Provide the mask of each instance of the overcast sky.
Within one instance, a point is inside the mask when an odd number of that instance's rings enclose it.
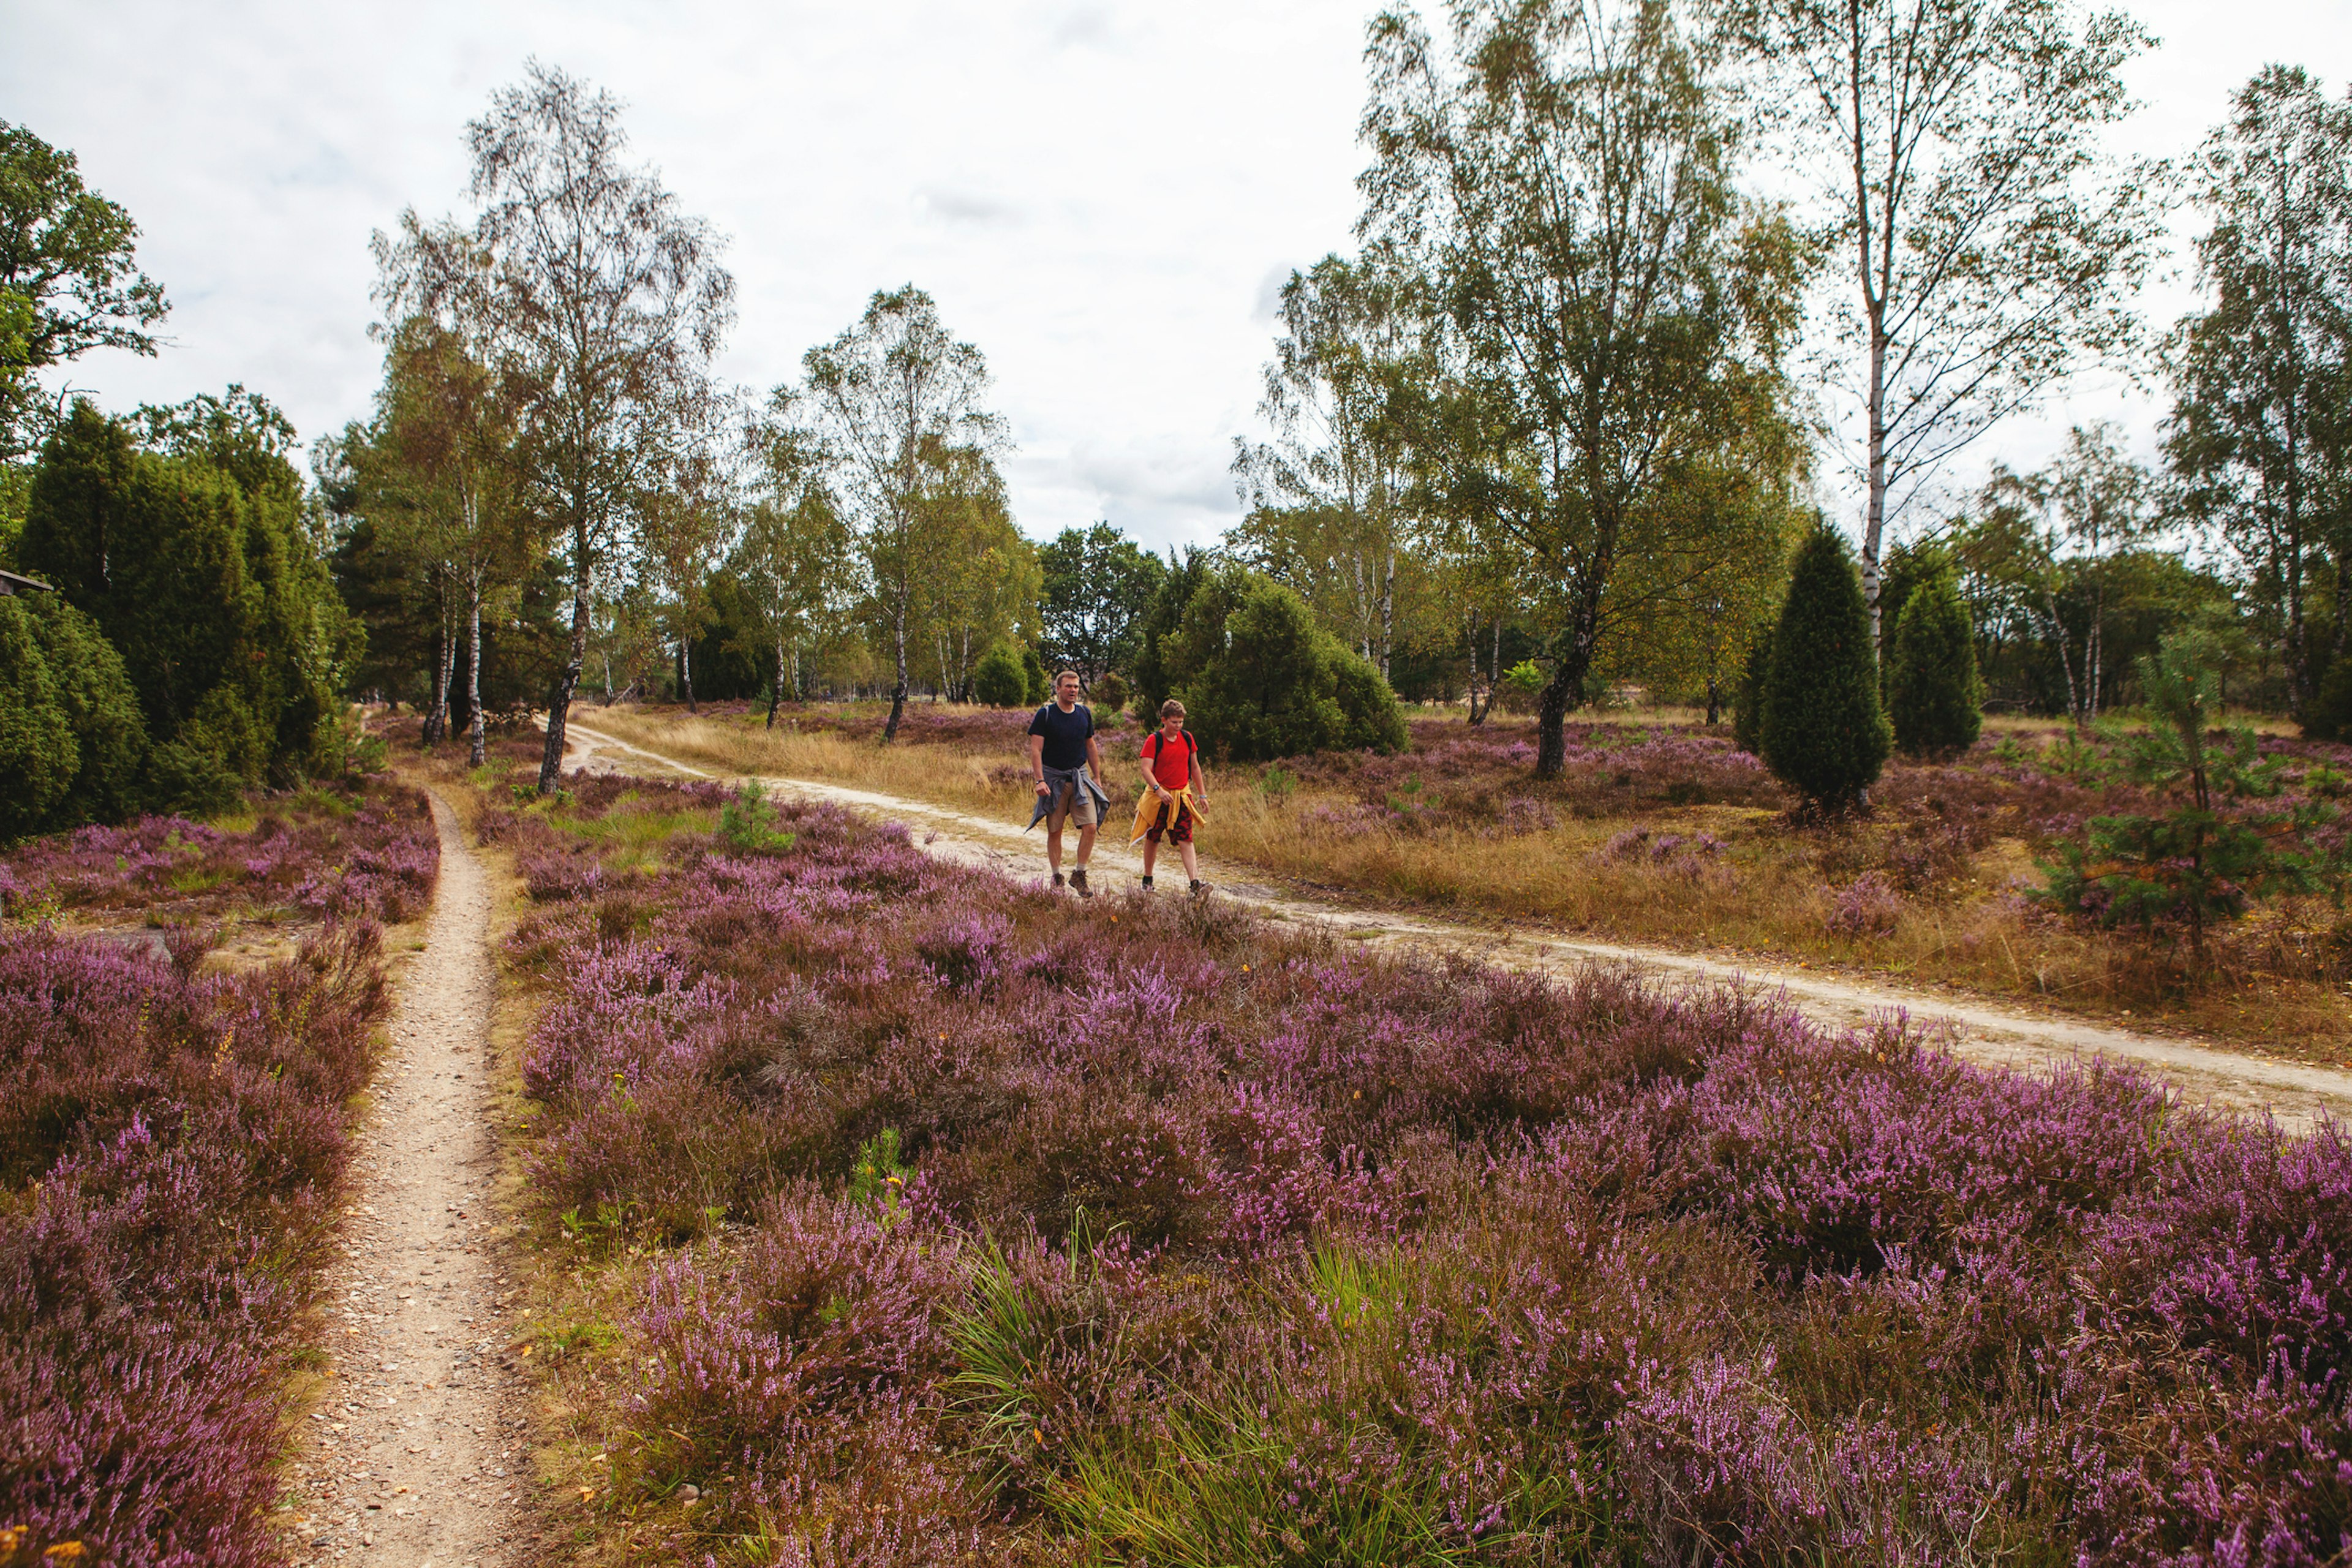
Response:
[[[873,290],[911,280],[934,293],[950,327],[985,351],[1019,450],[1007,465],[1017,518],[1033,537],[1106,517],[1155,545],[1213,538],[1238,514],[1228,471],[1233,437],[1249,429],[1272,331],[1272,295],[1288,271],[1350,241],[1367,0],[991,5],[402,3],[353,5],[0,0],[0,116],[79,154],[84,177],[141,223],[140,260],[173,302],[160,358],[98,353],[72,366],[71,381],[118,409],[243,383],[282,405],[306,437],[364,414],[377,375],[366,240],[409,205],[433,216],[462,206],[462,125],[534,55],[621,96],[635,146],[683,200],[727,233],[741,304],[726,374],[761,389],[794,376],[802,352],[851,322]],[[2352,46],[2352,0],[2142,0],[2133,9],[2165,41],[2130,77],[2147,107],[2126,135],[2131,151],[2172,154],[2190,148],[2222,114],[2229,91],[2272,59],[2310,65],[2335,92]],[[2081,384],[2038,422],[2000,434],[1966,461],[2038,462],[2071,419],[2121,417],[2145,449],[2157,411],[2151,395],[2111,380]],[[2168,322],[2192,298],[2186,278],[2154,293],[2150,312]]]

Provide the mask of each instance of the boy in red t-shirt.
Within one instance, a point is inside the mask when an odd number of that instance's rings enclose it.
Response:
[[[1142,888],[1148,891],[1153,888],[1153,870],[1162,834],[1177,846],[1195,899],[1206,895],[1210,887],[1200,880],[1193,840],[1195,825],[1205,804],[1205,780],[1198,760],[1198,742],[1184,731],[1185,709],[1172,697],[1160,705],[1160,728],[1142,742],[1141,758],[1146,792],[1138,814],[1138,836],[1144,838]]]

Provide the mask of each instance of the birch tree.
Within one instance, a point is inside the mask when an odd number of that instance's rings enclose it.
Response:
[[[2345,653],[2352,593],[2346,560],[2352,548],[2352,105],[2328,101],[2317,82],[2299,68],[2270,67],[2237,92],[2230,120],[2209,137],[2196,162],[2194,193],[2213,224],[2197,244],[2200,275],[2214,302],[2179,323],[2170,342],[2175,404],[2165,432],[2166,453],[2192,515],[2219,530],[2278,613],[2290,685],[2298,712],[2307,707],[2327,666]],[[2335,606],[2334,626],[2315,639],[2306,625],[2315,586],[2325,587]]]
[[[386,546],[414,564],[436,598],[441,632],[436,657],[435,706],[425,723],[428,742],[445,734],[457,646],[465,647],[470,762],[481,766],[487,741],[481,698],[483,614],[502,608],[536,557],[539,537],[513,493],[511,411],[498,380],[447,324],[419,315],[392,329],[375,426],[345,454],[358,472],[361,510],[372,516]]]
[[[864,588],[852,538],[824,479],[820,454],[786,422],[762,427],[756,441],[760,476],[731,563],[755,608],[761,635],[772,661],[767,728],[773,729],[779,705],[788,690],[797,701],[803,693],[803,651],[835,630]],[[789,416],[789,400],[777,412]]]
[[[466,279],[417,249],[394,257],[420,289],[478,289],[491,331],[492,363],[515,391],[518,414],[517,475],[527,503],[558,532],[572,605],[568,653],[551,689],[539,792],[557,788],[568,712],[587,657],[598,586],[616,575],[636,539],[646,506],[709,435],[714,360],[733,321],[734,280],[719,260],[722,243],[704,220],[686,215],[653,170],[630,163],[618,100],[534,60],[520,84],[495,92],[488,113],[467,127],[477,214],[468,240],[478,275]]]
[[[895,681],[884,740],[895,740],[908,690],[909,630],[919,634],[929,539],[926,530],[939,516],[926,502],[940,458],[961,449],[993,458],[1007,445],[1003,420],[981,405],[990,379],[979,348],[951,338],[929,294],[911,285],[875,294],[858,321],[803,357],[804,384],[797,398],[784,389],[779,400],[805,409],[856,532],[894,664]]]
[[[2118,71],[2152,42],[2137,24],[2117,11],[2084,16],[2073,0],[1731,0],[1728,35],[1763,66],[1768,117],[1787,132],[1795,167],[1819,181],[1818,205],[1844,282],[1832,291],[1836,345],[1828,368],[1861,408],[1862,569],[1874,641],[1880,637],[1881,549],[1887,521],[1948,458],[2087,361],[2120,361],[2139,338],[2128,302],[2154,259],[2162,167],[2106,155],[2098,137],[2131,110]]]
[[[1420,313],[1411,284],[1392,269],[1333,255],[1290,277],[1282,292],[1283,334],[1266,371],[1259,413],[1276,433],[1273,442],[1237,441],[1234,466],[1248,516],[1234,542],[1262,570],[1292,587],[1386,678],[1396,637],[1400,561],[1408,552],[1411,521],[1405,502],[1412,486],[1405,443],[1390,410],[1391,395],[1414,351]]]
[[[1648,503],[1676,464],[1729,440],[1755,386],[1772,382],[1797,281],[1784,225],[1739,203],[1732,182],[1736,133],[1725,94],[1662,0],[1454,0],[1450,65],[1415,16],[1391,11],[1372,25],[1373,97],[1364,126],[1378,160],[1367,176],[1365,233],[1431,280],[1461,347],[1431,405],[1420,460],[1437,489],[1433,513],[1506,541],[1524,563],[1549,677],[1538,701],[1538,776],[1556,776],[1565,763],[1564,726],[1610,637],[1641,609],[1641,592],[1683,592],[1718,565],[1710,542],[1684,536],[1677,510]],[[1647,588],[1624,594],[1621,567],[1638,560]]]

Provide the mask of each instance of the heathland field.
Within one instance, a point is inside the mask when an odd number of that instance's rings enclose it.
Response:
[[[926,856],[905,834],[823,805],[744,806],[719,786],[574,777],[564,798],[532,802],[486,777],[477,826],[526,900],[506,949],[527,1103],[519,1236],[541,1258],[536,1372],[583,1560],[861,1563],[2323,1562],[2352,1524],[2352,1445],[2336,1384],[2352,1337],[2352,1156],[2332,1128],[2308,1140],[2173,1107],[2153,1081],[2096,1066],[2039,1079],[1972,1070],[1896,1028],[1835,1036],[1730,990],[1671,997],[1619,973],[1560,984],[1343,951],[1219,904],[1116,896],[1081,904]],[[945,776],[993,787],[959,751],[932,746]]]
[[[1456,717],[1413,719],[1412,749],[1397,755],[1332,753],[1212,771],[1213,819],[1201,839],[1213,860],[1328,894],[1679,948],[1873,972],[2074,1013],[2179,1026],[2262,1050],[2330,1064],[2352,1058],[2352,934],[2338,896],[2319,892],[2261,900],[2210,939],[2200,962],[2184,943],[2097,928],[2036,900],[2042,867],[2100,815],[2155,808],[2150,792],[2123,777],[2112,742],[2078,743],[2059,725],[1994,725],[1972,750],[1948,763],[1895,759],[1875,790],[1869,817],[1792,831],[1790,795],[1725,730],[1673,712],[1570,725],[1567,770],[1549,784],[1532,779],[1533,728],[1504,720],[1472,728]],[[880,706],[787,708],[771,731],[760,708],[583,710],[582,723],[722,775],[777,775],[847,784],[1018,821],[1026,820],[1025,711],[910,706],[897,746],[879,746]],[[2352,748],[2264,734],[2259,745],[2283,769],[2281,811],[2303,798],[2332,805],[2352,786]],[[1132,719],[1104,739],[1110,794],[1124,806],[1133,802],[1140,731]]]
[[[359,1104],[378,1064],[387,994],[383,931],[420,916],[435,894],[439,851],[418,793],[377,782],[275,799],[215,823],[155,817],[30,842],[0,859],[0,1563],[258,1564],[283,1560],[274,1520],[294,1415],[312,1401],[337,1203],[348,1194]]]
[[[2352,1342],[2352,1152],[2332,1122],[2308,1135],[2183,1104],[2155,1079],[2099,1060],[2033,1075],[1971,1068],[1906,1025],[1825,1029],[1757,991],[1671,988],[1602,968],[1559,980],[1365,949],[1215,898],[1067,897],[929,853],[900,826],[728,785],[575,773],[541,797],[520,731],[474,771],[439,756],[409,766],[455,813],[439,849],[417,794],[383,782],[26,843],[5,857],[6,1203],[0,1205],[0,1326],[11,1360],[0,1552],[130,1563],[389,1561],[457,1531],[513,1563],[2329,1563],[2352,1527],[2352,1436],[2339,1385]],[[2189,1005],[2185,960],[2088,931],[2056,947],[2050,916],[1990,879],[2097,794],[2028,743],[1892,775],[1872,822],[1800,832],[1738,754],[1688,725],[1581,728],[1562,784],[1528,784],[1517,732],[1423,727],[1412,752],[1219,773],[1213,851],[1363,897],[1472,903],[1473,867],[1503,883],[1487,913],[1570,921],[1577,879],[1599,883],[1580,918],[1895,964],[2008,941]],[[1020,803],[1007,715],[918,712],[908,743],[883,752],[853,713],[808,713],[771,739],[743,715],[581,714],[688,755],[1002,811]],[[499,979],[479,1019],[430,1027],[429,965],[386,973],[380,922],[414,921],[435,899],[433,943],[490,943]],[[2266,973],[2315,912],[2296,908],[2212,949],[2318,1013],[2325,972]],[[1766,877],[1790,889],[1836,855],[1835,896],[1775,913]],[[436,1172],[432,1213],[385,1207]]]

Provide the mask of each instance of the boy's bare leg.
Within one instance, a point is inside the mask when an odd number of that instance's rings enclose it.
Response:
[[[1188,879],[1191,882],[1198,882],[1199,877],[1195,846],[1188,839],[1178,846]]]
[[[1142,855],[1142,876],[1148,879],[1152,877],[1159,846],[1157,840],[1146,837]]]

